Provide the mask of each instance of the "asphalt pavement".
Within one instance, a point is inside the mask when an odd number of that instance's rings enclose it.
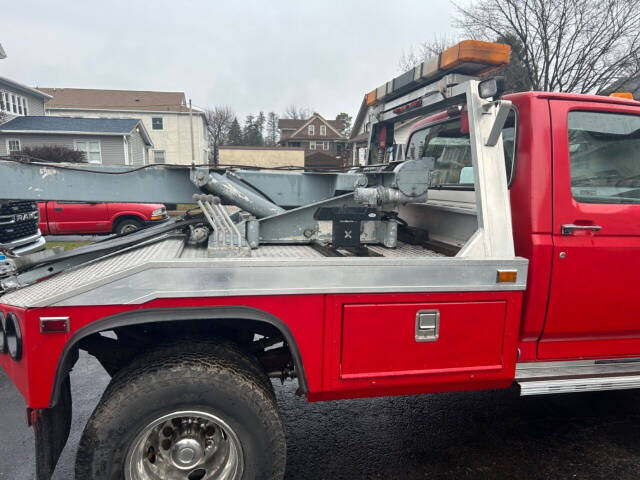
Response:
[[[48,242],[94,242],[106,238],[106,235],[47,235],[44,239]]]
[[[640,479],[640,391],[606,392],[521,398],[514,390],[425,395],[310,403],[294,394],[297,383],[288,382],[281,386],[278,381],[276,390],[287,434],[287,480],[350,479],[564,479]],[[25,425],[24,403],[17,390],[0,369],[0,480],[34,480],[33,433]],[[54,480],[73,479],[74,456],[82,429],[109,379],[97,362],[83,354],[72,375],[74,414],[70,439],[61,457]]]

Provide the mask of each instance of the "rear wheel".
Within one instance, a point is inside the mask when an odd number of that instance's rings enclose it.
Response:
[[[229,344],[214,344],[198,343],[190,347],[170,346],[142,356],[115,376],[92,415],[83,433],[76,460],[76,478],[86,480],[151,480],[170,479],[203,480],[281,479],[284,474],[286,448],[283,429],[272,391],[256,371],[254,359]]]
[[[119,235],[130,233],[134,231],[139,230],[142,226],[141,221],[134,219],[125,219],[118,221],[115,228],[115,232]]]

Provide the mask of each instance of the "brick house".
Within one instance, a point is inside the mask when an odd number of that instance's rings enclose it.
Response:
[[[317,113],[314,113],[310,118],[305,120],[285,119],[279,119],[278,123],[278,127],[280,134],[279,144],[284,147],[297,148],[305,148],[305,158],[319,152],[324,153],[323,157],[329,156],[334,158],[336,166],[341,166],[343,153],[345,149],[347,138],[340,133],[341,125],[339,121],[333,120],[327,120]],[[315,154],[310,158],[318,157]]]

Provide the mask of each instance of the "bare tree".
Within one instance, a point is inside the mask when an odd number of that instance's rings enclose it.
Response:
[[[450,36],[443,35],[439,36],[434,36],[432,40],[422,42],[417,45],[412,47],[408,52],[404,52],[400,58],[398,64],[399,69],[401,72],[405,72],[413,68],[423,62],[425,59],[436,56],[449,47],[455,44],[458,40],[456,36]]]
[[[205,117],[209,140],[209,144],[211,151],[208,159],[216,166],[219,162],[219,146],[224,145],[228,135],[231,124],[235,117],[235,115],[229,106],[216,106],[215,108],[205,110]]]
[[[457,11],[456,26],[469,37],[493,41],[499,37],[514,36],[522,45],[521,60],[533,89],[539,90],[577,92],[584,93],[600,91],[617,80],[636,74],[640,71],[640,9],[636,0],[478,0],[467,6],[456,5]]]
[[[284,118],[300,120],[305,120],[312,116],[313,109],[308,107],[299,107],[294,104],[290,104],[285,110],[283,116]]]

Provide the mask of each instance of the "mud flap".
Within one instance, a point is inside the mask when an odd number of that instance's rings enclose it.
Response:
[[[61,386],[59,400],[53,408],[34,410],[32,418],[35,439],[36,459],[36,480],[50,480],[52,476],[61,453],[67,441],[70,430],[72,415],[71,394],[69,377],[67,376]]]

